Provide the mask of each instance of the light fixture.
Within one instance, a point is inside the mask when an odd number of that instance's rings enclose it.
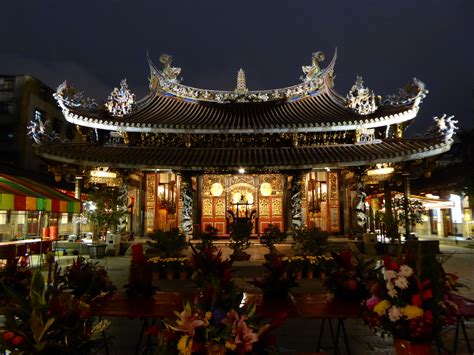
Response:
[[[216,197],[221,196],[221,195],[223,191],[223,187],[221,183],[217,182],[212,184],[210,189],[211,195]]]
[[[238,171],[240,174],[244,174],[245,173],[245,169],[243,168],[239,168]]]
[[[104,168],[99,168],[95,170],[91,170],[90,172],[90,176],[92,177],[103,178],[109,178],[113,179],[117,177],[117,174],[113,172],[108,171],[108,168],[106,167]]]
[[[234,204],[240,203],[238,202],[241,200],[242,194],[239,192],[235,192],[232,197],[232,200]]]
[[[382,175],[386,175],[390,174],[394,172],[394,168],[390,166],[383,164],[377,164],[376,167],[378,168],[368,170],[367,173],[368,176]]]
[[[261,184],[260,188],[260,192],[262,196],[270,196],[272,192],[272,187],[270,183],[266,182],[265,182]]]
[[[253,194],[251,192],[247,192],[245,195],[245,199],[247,204],[252,205],[253,203]]]

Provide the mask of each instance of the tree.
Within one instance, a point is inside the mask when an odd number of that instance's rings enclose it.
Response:
[[[89,199],[83,203],[83,211],[84,215],[93,226],[93,239],[97,240],[100,231],[105,236],[108,229],[114,229],[118,226],[124,228],[124,219],[128,212],[127,206],[128,198],[126,186],[122,186],[121,188],[94,188],[89,195]]]

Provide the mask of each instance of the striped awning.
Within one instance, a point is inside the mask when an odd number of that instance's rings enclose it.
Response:
[[[71,197],[53,188],[23,177],[18,177],[6,174],[0,173],[0,210],[33,211],[58,212],[65,213],[81,213],[81,201]]]

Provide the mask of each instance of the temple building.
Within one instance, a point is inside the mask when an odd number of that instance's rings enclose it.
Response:
[[[235,91],[223,91],[194,88],[181,84],[181,68],[173,67],[170,55],[160,55],[161,68],[150,61],[149,94],[137,101],[123,80],[102,105],[81,95],[65,82],[58,87],[55,97],[67,121],[76,127],[77,136],[70,140],[57,139],[40,131],[30,132],[35,141],[37,154],[58,170],[75,168],[78,176],[85,183],[128,184],[134,229],[143,224],[143,232],[178,227],[188,234],[210,225],[218,229],[220,237],[228,236],[230,223],[237,217],[248,217],[254,222],[253,233],[258,236],[270,222],[287,231],[303,226],[316,226],[335,235],[348,235],[367,226],[366,186],[378,186],[397,176],[407,176],[428,157],[449,151],[456,122],[446,115],[436,119],[436,124],[424,138],[412,139],[403,138],[404,130],[416,116],[427,91],[423,83],[416,79],[393,95],[382,98],[365,86],[360,76],[346,95],[339,94],[334,87],[336,52],[325,68],[320,64],[326,59],[322,52],[313,53],[311,64],[302,67],[301,82],[293,86],[278,89],[254,91],[247,88],[244,71],[239,69]]]

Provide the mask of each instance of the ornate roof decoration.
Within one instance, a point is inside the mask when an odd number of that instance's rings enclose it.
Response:
[[[127,84],[126,79],[122,79],[120,83],[120,89],[114,88],[107,100],[105,104],[105,107],[109,113],[113,116],[118,117],[122,117],[131,113],[135,107],[135,95],[128,88]]]
[[[384,102],[385,105],[390,105],[394,106],[405,105],[409,104],[418,99],[419,100],[418,105],[422,99],[426,96],[429,91],[425,88],[425,84],[421,81],[416,78],[412,78],[414,79],[403,88],[399,89],[397,93],[392,95],[388,95]]]
[[[248,92],[248,88],[246,86],[246,82],[245,73],[243,69],[241,67],[238,72],[237,77],[236,87],[235,91],[240,94],[244,94]]]
[[[57,101],[61,100],[65,105],[70,107],[77,108],[79,107],[87,109],[98,109],[98,104],[94,101],[96,100],[83,96],[83,92],[77,92],[72,86],[67,84],[67,81],[65,81],[57,87],[56,93],[52,95]]]
[[[452,115],[448,117],[444,114],[440,117],[435,116],[433,119],[435,122],[435,126],[429,128],[426,135],[433,137],[444,136],[445,143],[449,143],[452,139],[453,136],[458,128],[456,125],[459,121],[452,119],[455,117]]]
[[[305,75],[306,76],[301,76],[300,79],[305,82],[308,81],[314,80],[321,70],[319,63],[320,62],[325,60],[325,56],[323,52],[319,51],[312,54],[312,64],[308,66],[302,66],[302,70]]]
[[[371,129],[361,126],[360,126],[356,128],[355,133],[355,143],[357,144],[372,143],[378,143],[383,142],[379,139],[375,139],[375,129],[373,128],[369,128]]]
[[[334,65],[337,55],[337,50],[330,64],[324,69],[320,69],[318,62],[324,60],[324,55],[321,51],[313,54],[312,65],[302,67],[306,76],[303,83],[289,87],[272,90],[249,91],[243,94],[238,91],[230,91],[199,89],[180,84],[180,80],[176,79],[182,69],[171,67],[171,60],[169,55],[161,55],[160,60],[164,65],[164,69],[159,71],[149,58],[151,75],[150,80],[150,89],[159,91],[167,95],[179,97],[192,102],[205,101],[221,103],[236,102],[263,102],[279,100],[291,100],[291,101],[315,94],[319,89],[326,85],[332,85]]]
[[[65,142],[66,140],[63,141],[59,136],[50,126],[50,121],[47,119],[45,123],[40,117],[36,116],[31,122],[30,120],[30,124],[27,128],[27,136],[31,138],[37,145],[41,145],[44,142]]]
[[[171,56],[167,54],[162,54],[159,59],[162,64],[163,64],[163,68],[162,73],[164,78],[168,81],[172,83],[177,83],[181,82],[182,78],[178,78],[178,77],[181,72],[181,68],[177,67],[173,67],[171,66],[172,60],[172,56]]]
[[[355,112],[360,115],[367,115],[372,113],[376,111],[378,107],[377,103],[377,99],[373,92],[367,88],[363,87],[363,80],[361,76],[357,76],[356,82],[352,87],[346,97],[346,106],[351,109]]]

